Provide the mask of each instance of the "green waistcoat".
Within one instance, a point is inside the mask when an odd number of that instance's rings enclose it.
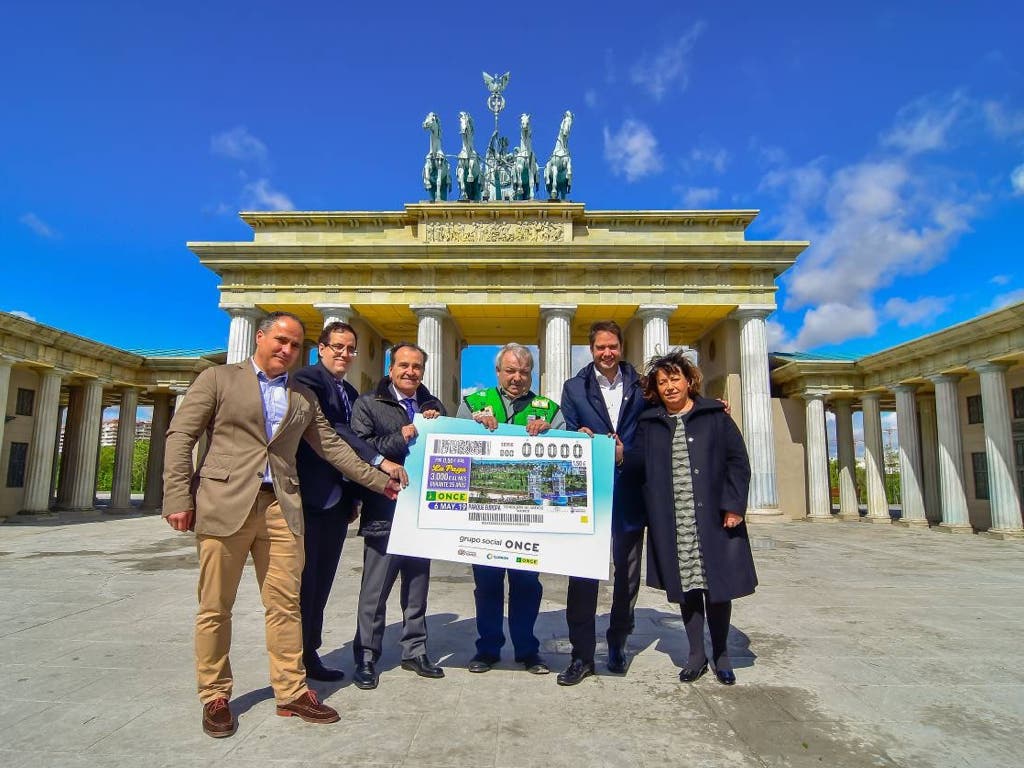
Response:
[[[491,413],[499,423],[509,423],[524,426],[532,420],[537,418],[542,419],[550,423],[558,412],[559,408],[558,404],[548,398],[537,396],[533,396],[528,405],[517,412],[509,420],[504,401],[497,387],[475,391],[465,397],[465,401],[472,412],[487,411]]]

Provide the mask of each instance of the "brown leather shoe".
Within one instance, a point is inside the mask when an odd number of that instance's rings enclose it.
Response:
[[[204,705],[202,722],[204,732],[211,737],[220,738],[232,736],[236,730],[236,723],[230,710],[228,699],[222,697],[209,702]]]
[[[287,704],[277,706],[276,713],[280,716],[287,717],[296,716],[307,722],[319,724],[327,724],[336,722],[341,718],[336,710],[319,702],[313,690],[308,690],[297,699]]]

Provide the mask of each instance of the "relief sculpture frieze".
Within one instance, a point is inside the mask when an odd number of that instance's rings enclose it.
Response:
[[[424,241],[430,243],[551,243],[567,241],[565,227],[562,223],[548,221],[471,221],[467,222],[427,222],[425,226]]]

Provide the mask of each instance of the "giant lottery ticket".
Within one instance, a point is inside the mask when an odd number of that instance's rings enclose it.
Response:
[[[501,424],[493,434],[473,421],[447,418],[428,420],[416,416],[418,434],[406,463],[411,483],[400,495],[387,551],[416,556],[607,579],[614,455],[614,445],[611,439],[555,430],[531,438],[522,427]]]

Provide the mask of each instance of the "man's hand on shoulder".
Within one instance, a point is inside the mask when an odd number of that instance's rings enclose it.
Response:
[[[175,530],[186,532],[194,529],[195,515],[194,510],[187,510],[180,512],[174,513],[166,516],[167,523]]]
[[[402,488],[407,487],[409,483],[408,475],[404,467],[401,465],[386,459],[384,459],[379,466],[380,469],[388,474],[392,480],[397,481]]]

